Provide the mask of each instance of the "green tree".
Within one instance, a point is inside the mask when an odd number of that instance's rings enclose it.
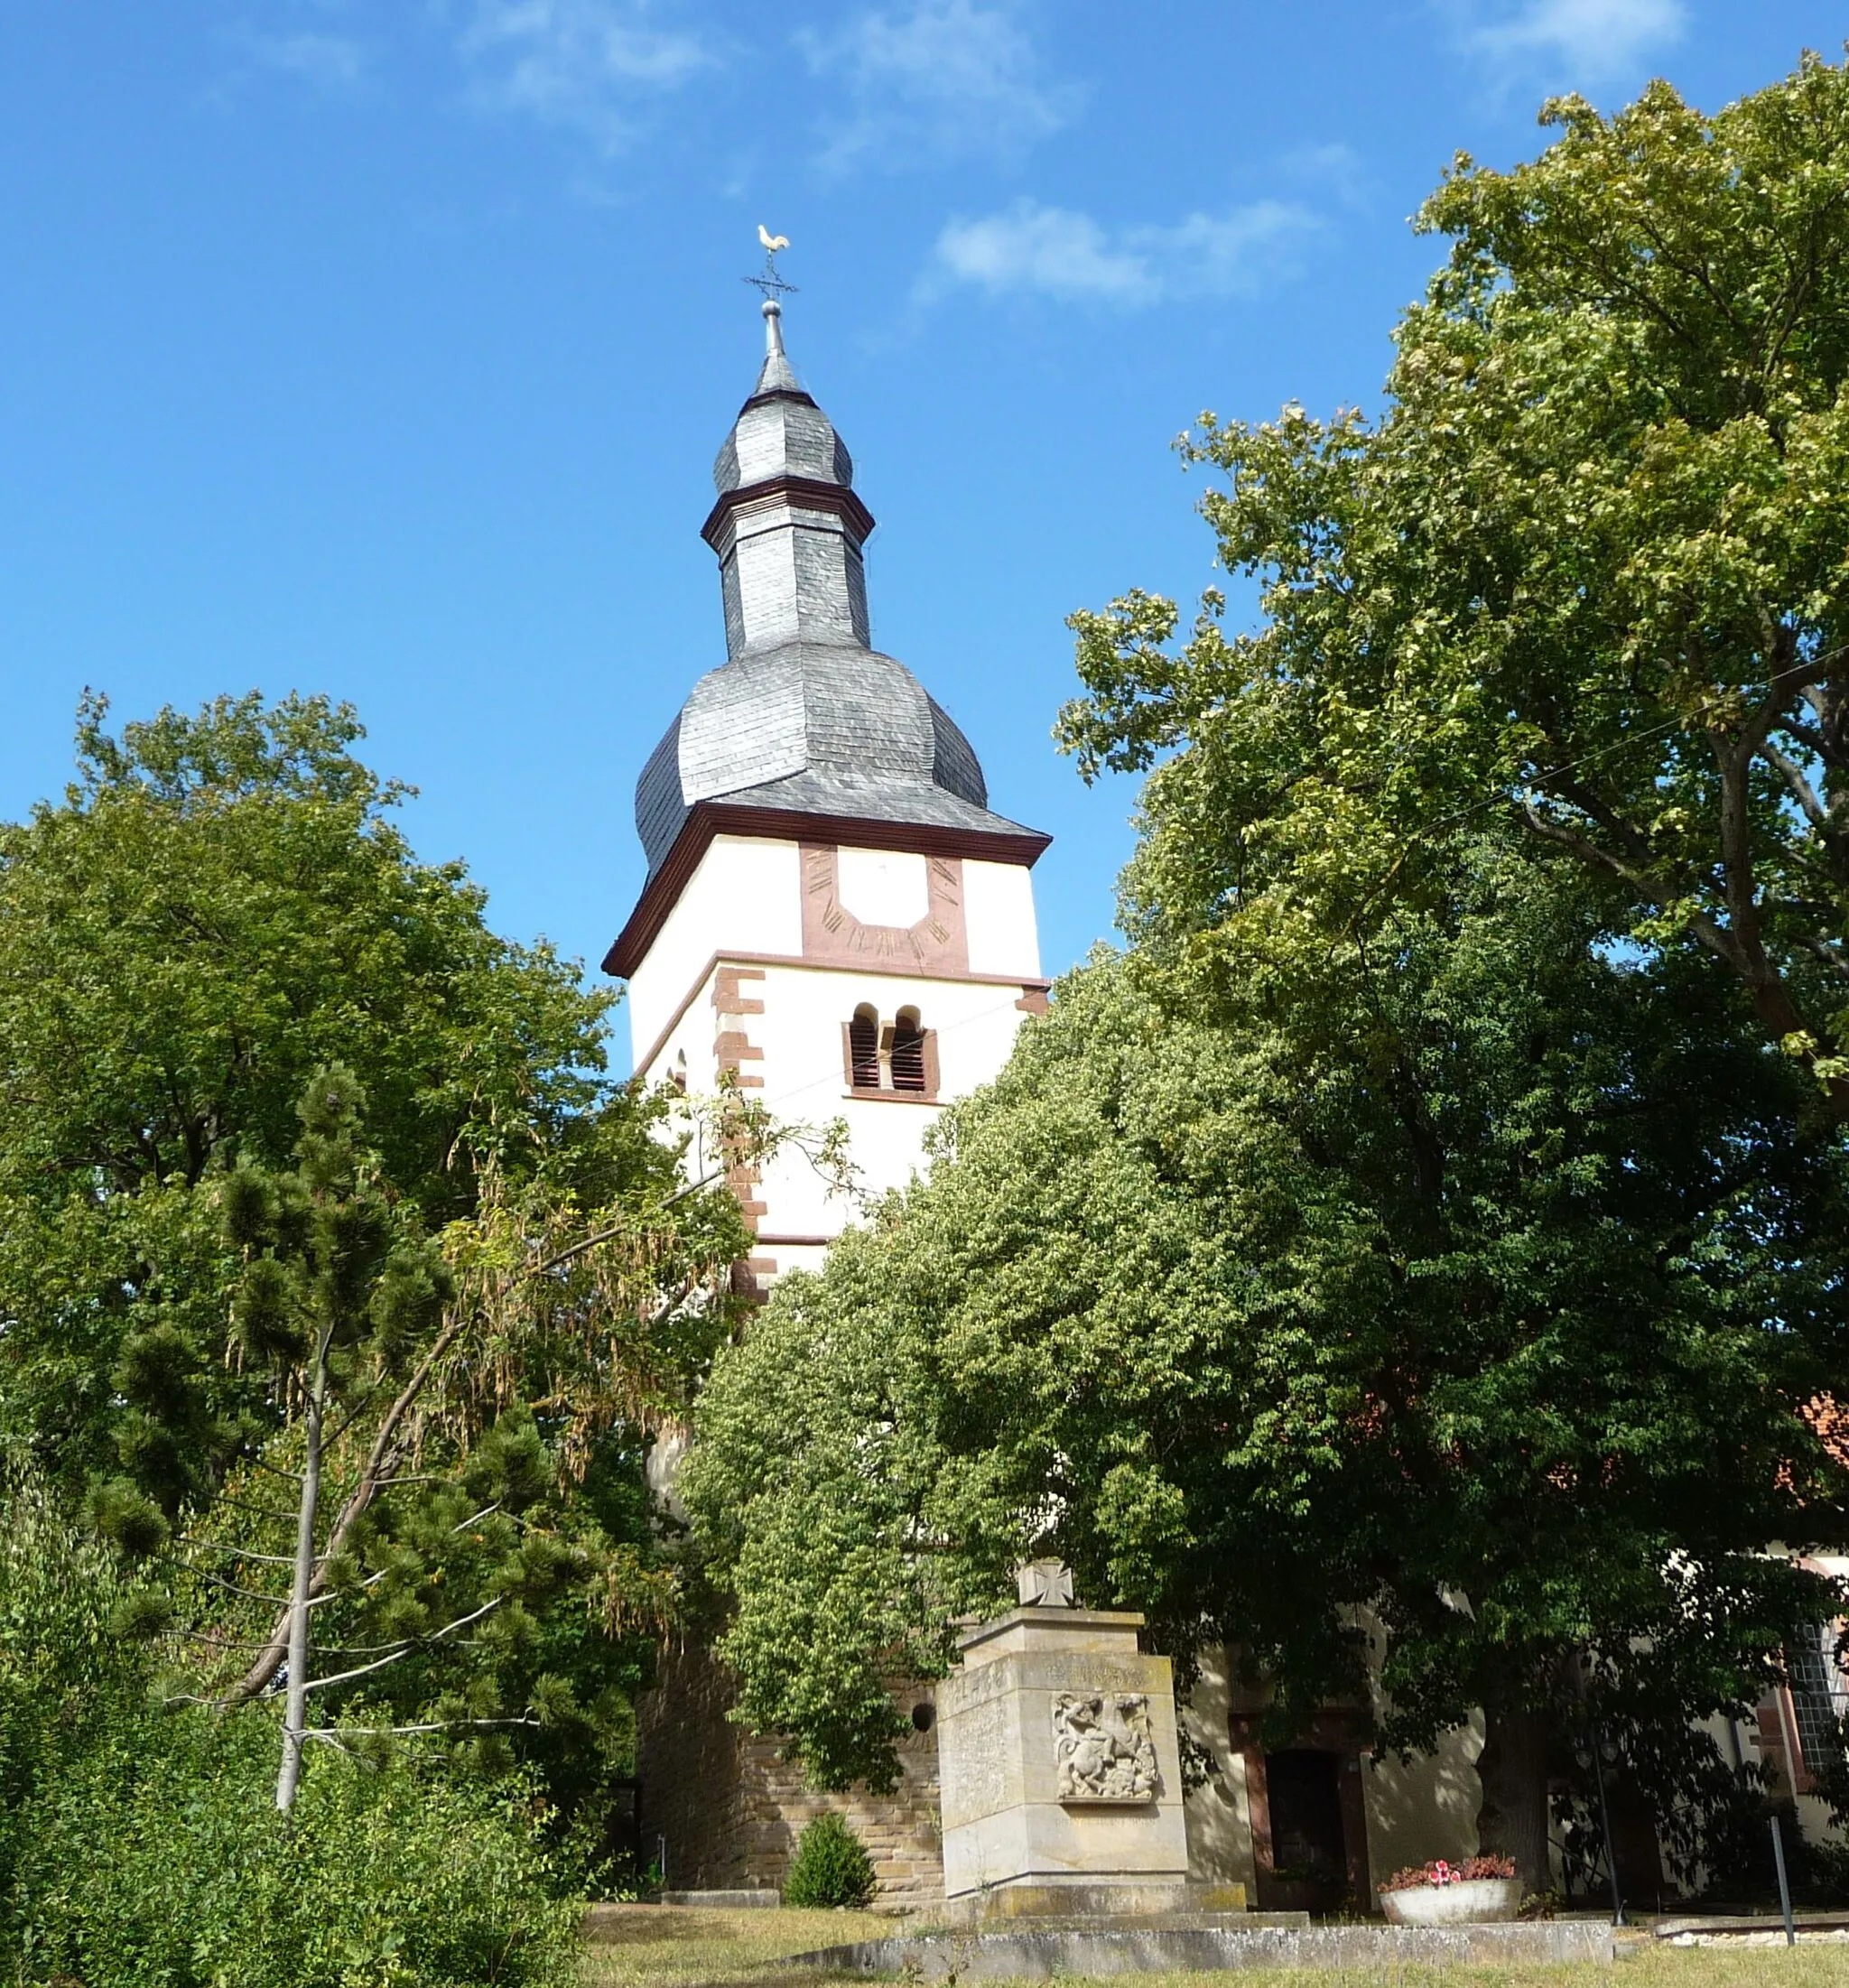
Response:
[[[1787,79],[1705,117],[1661,82],[1611,118],[1569,97],[1542,113],[1562,135],[1536,162],[1498,173],[1461,156],[1418,224],[1452,238],[1450,263],[1398,326],[1384,412],[1315,420],[1295,405],[1259,426],[1206,417],[1182,452],[1230,479],[1203,501],[1227,571],[1260,581],[1261,624],[1240,633],[1215,593],[1179,650],[1174,605],[1141,592],[1075,619],[1086,698],[1064,713],[1061,734],[1085,766],[1157,767],[1144,798],[1150,831],[1129,883],[1135,927],[1186,933],[1229,971],[1296,971],[1326,927],[1362,923],[1382,895],[1417,897],[1445,842],[1434,824],[1502,813],[1610,886],[1637,943],[1695,947],[1743,987],[1764,1031],[1812,1070],[1838,1123],[1849,1119],[1849,71],[1810,56]]]
[[[753,1725],[786,1733],[824,1786],[889,1773],[892,1676],[943,1669],[957,1613],[1005,1602],[1011,1563],[1044,1552],[1066,1560],[1086,1601],[1144,1609],[1160,1646],[1180,1657],[1223,1641],[1277,1685],[1281,1732],[1334,1693],[1366,1702],[1375,1675],[1381,1744],[1422,1748],[1479,1705],[1486,1711],[1484,1842],[1517,1856],[1531,1885],[1545,1879],[1547,1745],[1593,1710],[1670,1725],[1758,1695],[1790,1625],[1826,1615],[1841,1598],[1766,1548],[1843,1529],[1849,1484],[1798,1413],[1849,1354],[1841,1277],[1849,1170],[1833,1135],[1801,1129],[1805,1077],[1737,1026],[1732,989],[1682,962],[1602,957],[1599,922],[1560,869],[1488,842],[1457,856],[1444,898],[1323,958],[1313,994],[1287,1008],[1267,988],[1189,1012],[1153,997],[1146,964],[1102,957],[1064,981],[994,1088],[952,1111],[936,1167],[811,1278],[790,1279],[713,1373],[682,1486],[735,1616],[722,1642]]]
[[[500,1784],[443,1774],[438,1759],[350,1761],[325,1750],[313,1764],[287,1823],[274,1809],[276,1721],[260,1705],[224,1717],[191,1707],[164,1712],[150,1697],[153,1652],[122,1630],[142,1613],[151,1592],[65,1508],[30,1463],[0,1463],[0,1973],[7,1981],[106,1981],[114,1988],[324,1988],[330,1982],[553,1984],[572,1977],[579,1910],[532,1823],[543,1802],[520,1778]]]
[[[226,1655],[250,1648],[242,1623],[260,1632],[220,1702],[239,1705],[282,1678],[286,1697],[276,1806],[293,1807],[307,1739],[332,1743],[435,1733],[464,1742],[501,1728],[571,1725],[581,1742],[627,1738],[625,1720],[586,1714],[569,1677],[546,1664],[562,1639],[546,1635],[548,1612],[586,1618],[608,1634],[664,1617],[668,1575],[650,1563],[643,1527],[614,1538],[577,1494],[607,1432],[670,1400],[680,1371],[669,1314],[724,1315],[715,1297],[729,1256],[693,1249],[660,1208],[611,1204],[585,1220],[532,1192],[509,1205],[497,1185],[437,1240],[424,1237],[364,1142],[361,1092],[346,1069],[317,1071],[302,1096],[297,1166],[284,1174],[240,1164],[218,1184],[227,1234],[243,1259],[229,1303],[238,1354],[269,1379],[284,1428],[252,1472],[283,1479],[295,1495],[288,1550],[268,1554],[244,1542],[284,1519],[252,1483],[206,1504],[200,1526],[181,1541],[181,1563],[205,1612],[190,1632]],[[158,1507],[121,1483],[99,1494],[99,1517],[132,1549],[148,1550],[164,1530]],[[386,1671],[408,1721],[309,1721],[309,1703],[359,1705]],[[274,1566],[287,1568],[286,1593],[270,1601],[260,1584]],[[130,1342],[134,1365],[160,1328]],[[669,1201],[691,1203],[700,1191],[683,1187]],[[702,1285],[714,1304],[689,1308]],[[715,1236],[736,1248],[729,1222]],[[506,1750],[477,1747],[493,1763]]]
[[[81,713],[79,783],[0,841],[0,1437],[42,1464],[69,1504],[85,1491],[106,1529],[149,1559],[134,1625],[157,1638],[177,1695],[234,1703],[272,1691],[302,1621],[328,1661],[286,1672],[299,1739],[307,1691],[329,1726],[436,1729],[484,1767],[506,1762],[505,1732],[544,1768],[555,1803],[589,1809],[630,1746],[629,1701],[674,1586],[654,1556],[641,1471],[648,1421],[698,1370],[728,1314],[725,1268],[746,1246],[736,1204],[717,1181],[686,1182],[667,1106],[604,1075],[606,995],[582,992],[568,962],[496,938],[461,866],[419,864],[390,817],[399,794],[354,757],[358,720],[322,701],[249,698],[107,733],[98,701]],[[722,1100],[718,1138],[749,1151],[767,1138],[761,1112]],[[287,1577],[312,1534],[305,1607]]]
[[[361,729],[350,709],[292,698],[266,709],[254,695],[107,732],[100,699],[80,712],[78,778],[60,802],[0,832],[0,1431],[28,1443],[70,1484],[127,1465],[172,1511],[267,1425],[221,1358],[227,1289],[237,1268],[202,1181],[237,1157],[285,1166],[296,1143],[295,1104],[314,1069],[339,1062],[356,1073],[369,1099],[368,1132],[387,1175],[434,1228],[470,1209],[477,1185],[472,1153],[495,1149],[518,1173],[575,1146],[607,1173],[673,1173],[673,1152],[651,1158],[646,1112],[604,1078],[604,993],[586,993],[550,949],[511,946],[487,928],[484,895],[459,864],[420,864],[391,817],[404,790],[380,780],[352,754]],[[195,1356],[184,1435],[155,1454],[120,1454],[151,1432],[125,1402],[118,1370],[125,1343],[158,1318]]]
[[[300,1781],[311,1681],[311,1612],[316,1575],[330,1556],[322,1547],[322,1476],[330,1418],[343,1427],[390,1418],[438,1342],[453,1285],[440,1252],[400,1221],[358,1142],[363,1095],[349,1072],[338,1064],[314,1073],[297,1108],[302,1127],[295,1171],[277,1176],[246,1165],[228,1175],[222,1190],[229,1239],[246,1258],[232,1305],[242,1352],[255,1362],[274,1368],[284,1398],[299,1404],[301,1446],[296,1533],[286,1618],[287,1698],[276,1803],[285,1813],[293,1807]],[[413,1394],[374,1445],[381,1455],[364,1473],[368,1486],[386,1487],[397,1425],[420,1404]],[[440,1636],[452,1633],[494,1606],[492,1602],[432,1629]],[[371,1658],[378,1668],[409,1651],[408,1640]]]

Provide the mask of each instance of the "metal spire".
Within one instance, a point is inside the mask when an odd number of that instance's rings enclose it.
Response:
[[[801,392],[800,386],[785,354],[780,328],[781,308],[775,297],[767,298],[761,308],[766,322],[766,357],[755,391],[757,395],[774,391]]]
[[[781,295],[796,293],[796,287],[781,278],[775,260],[779,251],[788,246],[788,237],[772,235],[760,222],[757,232],[767,254],[763,273],[741,279],[759,290],[763,297],[762,312],[766,321],[766,358],[756,391],[759,394],[776,390],[801,391],[787,360],[781,336]]]

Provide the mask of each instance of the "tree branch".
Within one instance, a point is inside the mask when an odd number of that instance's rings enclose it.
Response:
[[[368,1675],[402,1660],[416,1646],[406,1644],[390,1654],[365,1665],[321,1678],[309,1680],[302,1687],[304,1692],[318,1691]]]
[[[1794,661],[1774,673],[1764,699],[1742,729],[1735,743],[1735,749],[1750,757],[1757,752],[1792,700],[1826,682],[1832,669],[1842,658],[1843,651],[1834,650],[1818,656]],[[1787,631],[1780,631],[1781,639],[1788,651],[1793,639]]]
[[[1566,767],[1545,770],[1538,778],[1558,798],[1589,818],[1623,846],[1633,862],[1640,866],[1655,863],[1656,852],[1644,832],[1621,815],[1593,790],[1567,776]]]
[[[370,1449],[358,1482],[344,1502],[328,1536],[321,1563],[311,1588],[311,1598],[325,1591],[329,1563],[342,1551],[356,1525],[371,1503],[387,1470],[398,1428],[442,1359],[462,1336],[469,1319],[466,1314],[455,1317],[438,1335],[427,1354],[386,1411]],[[234,1705],[256,1696],[272,1681],[287,1650],[288,1612],[285,1609],[261,1655],[230,1690],[229,1702]]]
[[[1751,841],[1750,770],[1782,704],[1820,669],[1814,664],[1794,664],[1773,680],[1789,685],[1780,696],[1775,689],[1736,739],[1729,740],[1718,726],[1710,729],[1721,777],[1720,837],[1724,885],[1731,937],[1742,960],[1742,976],[1761,1024],[1778,1043],[1795,1045],[1801,1060],[1816,1073],[1823,1051],[1764,945]],[[1837,1122],[1849,1122],[1849,1082],[1839,1076],[1823,1077],[1822,1087]]]
[[[1643,901],[1660,910],[1668,910],[1677,901],[1662,884],[1583,835],[1541,813],[1529,800],[1522,799],[1517,804],[1526,825],[1537,834],[1571,850],[1588,864],[1602,869],[1628,884]],[[1744,979],[1744,965],[1727,932],[1704,915],[1696,914],[1688,920],[1688,928],[1699,942]]]
[[[293,1556],[256,1552],[239,1544],[202,1538],[188,1534],[181,1542],[186,1547],[211,1551],[228,1556],[262,1563],[293,1566],[294,1563]]]
[[[309,1681],[303,1688],[308,1691],[324,1689],[382,1669],[483,1618],[503,1604],[505,1597],[496,1597],[480,1608],[455,1620],[426,1637],[406,1640],[398,1646],[388,1646],[389,1653],[368,1664],[322,1678]]]
[[[348,1725],[333,1728],[304,1730],[303,1737],[333,1745],[340,1751],[349,1751],[340,1744],[340,1736],[404,1736],[446,1732],[512,1727],[538,1728],[543,1723],[530,1715],[516,1717],[425,1723],[402,1725],[361,1727]]]
[[[1767,737],[1760,750],[1784,781],[1803,813],[1814,827],[1826,831],[1829,825],[1827,814],[1802,767]]]
[[[528,1267],[523,1274],[529,1276],[541,1276],[561,1267],[592,1249],[628,1232],[627,1225],[615,1225],[596,1232]],[[665,1198],[662,1204],[664,1209],[673,1207],[694,1194],[724,1179],[724,1169],[709,1172],[697,1180],[686,1184]]]
[[[1841,943],[1820,934],[1800,934],[1794,937],[1793,943],[1839,974],[1849,977],[1849,956],[1845,956]]]

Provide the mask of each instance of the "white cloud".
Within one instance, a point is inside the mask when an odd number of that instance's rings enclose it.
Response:
[[[461,51],[477,67],[476,96],[484,102],[586,131],[609,150],[616,149],[634,135],[641,104],[681,85],[719,59],[711,41],[682,29],[658,24],[649,0],[476,0],[472,18],[461,35]]]
[[[354,33],[341,32],[339,17],[349,13],[343,0],[240,0],[232,14],[219,24],[223,42],[237,59],[237,77],[246,83],[253,69],[285,75],[311,88],[331,93],[353,93],[372,80],[378,51],[369,40]]]
[[[350,90],[363,81],[369,66],[369,52],[361,42],[352,37],[320,33],[302,32],[275,34],[252,33],[246,38],[250,52],[267,67],[285,72],[319,88]]]
[[[804,30],[795,39],[815,76],[841,79],[848,98],[846,114],[832,122],[821,163],[832,170],[863,162],[891,167],[981,152],[1014,152],[1054,132],[1074,114],[1083,93],[1074,85],[1047,79],[1031,31],[1031,0],[906,0],[904,5],[862,11],[831,36]]]
[[[1523,5],[1486,9],[1480,4],[1470,5],[1463,17],[1465,42],[1475,51],[1506,66],[1538,58],[1563,63],[1576,78],[1590,81],[1635,71],[1656,49],[1678,40],[1687,22],[1684,0],[1523,0]]]
[[[1320,225],[1308,210],[1293,203],[1262,200],[1217,214],[1195,212],[1176,224],[1107,229],[1088,215],[1023,200],[1000,213],[971,220],[952,219],[941,232],[922,287],[934,294],[956,283],[974,286],[991,294],[1036,293],[1062,300],[1101,302],[1131,309],[1190,297],[1241,293],[1286,271],[1292,249]]]
[[[1342,142],[1333,142],[1289,152],[1278,161],[1278,168],[1280,179],[1316,189],[1318,194],[1352,210],[1369,207],[1377,190],[1372,172],[1361,156],[1351,146]]]

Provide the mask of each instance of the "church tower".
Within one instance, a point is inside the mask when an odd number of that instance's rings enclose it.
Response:
[[[642,771],[636,792],[636,823],[648,859],[647,882],[603,966],[627,981],[636,1074],[709,1092],[726,1071],[785,1123],[847,1122],[860,1187],[875,1194],[906,1181],[937,1108],[995,1076],[1025,1016],[1045,1008],[1030,871],[1050,839],[990,811],[983,772],[964,735],[904,664],[871,646],[862,550],[875,521],[854,488],[849,451],[787,363],[776,296],[765,302],[767,358],[714,465],[718,498],[702,530],[719,560],[728,660],[700,680]],[[733,1183],[757,1238],[750,1268],[760,1283],[791,1268],[813,1266],[855,1212],[796,1154]]]

